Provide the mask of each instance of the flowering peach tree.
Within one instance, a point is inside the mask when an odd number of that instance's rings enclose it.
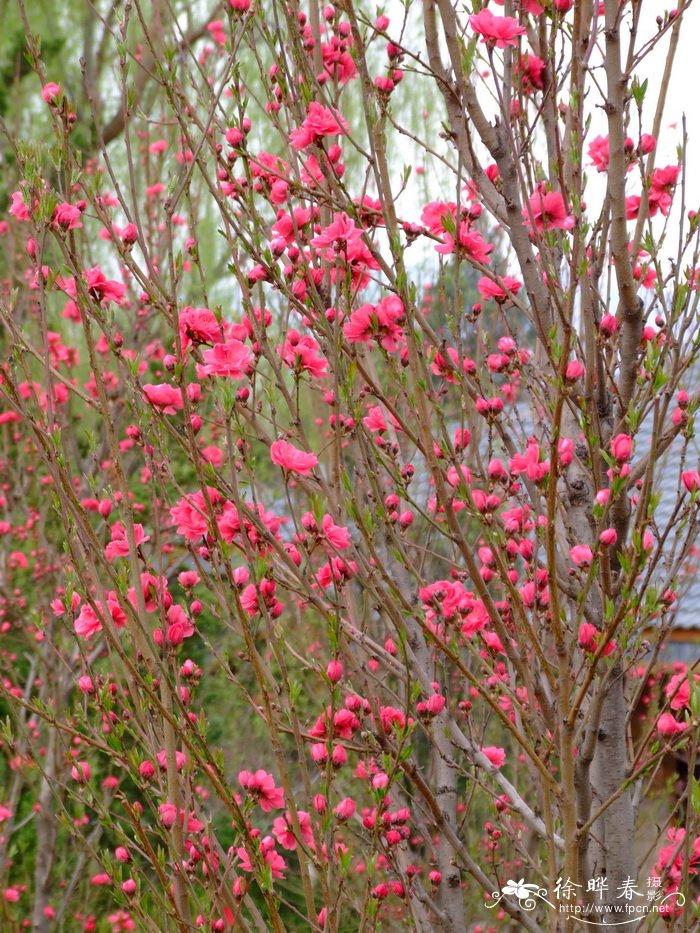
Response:
[[[665,114],[674,58],[691,2],[670,9],[636,0],[512,0],[466,3],[407,0],[384,11],[358,0],[323,6],[284,0],[73,2],[73,26],[60,25],[36,2],[9,0],[0,103],[2,159],[0,337],[0,929],[11,931],[429,931],[572,930],[625,922],[637,929],[697,930],[700,789],[696,759],[700,678],[691,665],[664,666],[664,647],[692,573],[700,489],[694,422],[697,407],[699,220],[685,196],[687,139]]]

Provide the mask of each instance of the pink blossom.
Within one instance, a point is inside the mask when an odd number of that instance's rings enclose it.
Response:
[[[161,804],[158,809],[161,820],[164,826],[169,829],[175,824],[178,816],[178,811],[176,806],[170,802],[166,802]]]
[[[273,776],[260,768],[255,772],[244,771],[239,772],[238,779],[240,783],[259,803],[263,812],[269,812],[273,809],[278,809],[284,806],[284,792],[282,788],[276,787]]]
[[[572,560],[576,566],[585,567],[589,566],[592,562],[593,556],[591,549],[588,545],[576,545],[571,548],[569,553]]]
[[[42,98],[45,102],[50,104],[55,103],[58,101],[62,93],[60,85],[54,82],[48,82],[43,86],[41,94]]]
[[[607,171],[609,159],[609,137],[599,135],[592,140],[588,148],[588,153],[591,159],[591,165],[595,166],[599,173]]]
[[[205,535],[208,530],[208,522],[207,518],[208,512],[207,504],[203,493],[198,491],[191,495],[183,497],[170,511],[171,518],[176,527],[177,533],[184,536],[188,541],[196,541]],[[221,510],[223,503],[223,498],[219,492],[212,488],[208,488],[208,500],[213,510]]]
[[[283,877],[283,872],[287,867],[283,858],[276,852],[274,839],[270,836],[265,836],[260,842],[259,853],[264,863],[270,868],[273,878],[279,878]],[[252,872],[256,870],[254,863],[248,851],[245,848],[241,847],[235,850],[240,862],[240,868],[246,872]]]
[[[286,364],[296,372],[307,372],[316,379],[327,375],[328,362],[320,352],[320,346],[314,338],[308,335],[302,336],[295,329],[290,329],[287,333],[284,344],[278,351]]]
[[[306,117],[300,127],[292,131],[289,138],[292,146],[298,150],[305,150],[311,145],[318,142],[326,136],[334,136],[346,133],[348,129],[348,125],[338,111],[325,107],[316,100],[309,104]]]
[[[276,818],[273,822],[273,833],[279,843],[284,849],[293,850],[297,848],[297,839],[292,828],[292,821],[288,810],[284,815]],[[302,841],[306,845],[312,847],[314,842],[309,812],[298,810],[297,815]]]
[[[326,513],[322,520],[322,531],[325,538],[332,547],[337,550],[344,550],[351,546],[351,539],[349,530],[343,526],[336,525],[331,515]]]
[[[346,797],[334,808],[333,812],[338,819],[342,821],[347,821],[354,815],[356,808],[356,803],[352,798]]]
[[[687,728],[687,722],[678,722],[671,713],[664,713],[659,716],[657,723],[657,730],[660,735],[667,737],[684,732]]]
[[[526,34],[526,29],[519,24],[516,18],[506,16],[502,17],[496,16],[487,9],[483,9],[477,14],[470,16],[469,21],[472,28],[475,32],[483,37],[483,41],[494,44],[496,48],[505,48],[509,46],[517,46],[519,37]]]
[[[126,288],[123,284],[113,280],[107,280],[100,267],[96,266],[88,270],[85,276],[86,283],[91,296],[100,303],[105,302],[113,302],[121,305],[126,293]],[[75,290],[70,297],[75,297]]]
[[[619,328],[619,323],[616,317],[613,314],[607,313],[601,318],[599,326],[601,333],[607,336],[615,334]]]
[[[477,283],[477,287],[480,294],[485,301],[491,298],[501,303],[517,294],[522,287],[522,283],[516,278],[509,276],[505,276],[501,278],[502,285],[485,276],[479,279]]]
[[[180,389],[168,384],[163,383],[159,384],[145,384],[143,387],[143,393],[149,403],[155,407],[161,409],[164,414],[174,414],[177,409],[182,409],[184,404],[182,397],[182,393]]]
[[[385,432],[388,428],[383,412],[380,406],[376,405],[369,408],[367,416],[362,419],[365,426],[371,431],[381,433]]]
[[[469,222],[464,221],[459,224],[457,241],[451,233],[444,233],[442,244],[435,246],[436,251],[442,254],[456,253],[481,264],[487,264],[491,261],[489,255],[493,248],[493,244],[487,243],[481,235],[471,229]]]
[[[74,780],[81,783],[84,783],[89,781],[91,777],[91,768],[89,763],[85,761],[78,761],[71,767],[71,775]]]
[[[291,472],[295,472],[301,475],[309,475],[318,464],[318,458],[314,454],[304,452],[285,440],[279,440],[272,443],[270,447],[270,454],[272,462]]]
[[[220,342],[224,339],[222,326],[212,311],[207,308],[195,308],[188,306],[183,308],[178,317],[178,325],[183,351],[191,342],[197,344],[215,344]]]
[[[82,227],[80,220],[82,213],[78,206],[64,202],[57,205],[54,209],[52,218],[55,225],[66,231]]]
[[[575,221],[573,215],[568,214],[562,194],[557,191],[547,191],[542,184],[532,195],[528,200],[529,208],[523,209],[523,216],[527,225],[540,232],[556,229],[569,230],[574,226]]]
[[[632,438],[626,434],[617,434],[611,441],[611,451],[613,456],[618,463],[622,463],[628,461],[631,457],[633,446]]]
[[[354,310],[343,328],[343,333],[348,343],[368,342],[372,339],[377,339],[383,348],[389,352],[394,352],[405,337],[401,325],[405,316],[405,310],[403,304],[397,296],[388,296],[376,305],[364,304]]]
[[[578,360],[572,360],[567,365],[565,373],[565,378],[567,382],[573,383],[585,376],[585,366]]]
[[[115,522],[111,529],[112,539],[105,549],[105,555],[110,561],[118,557],[128,556],[129,552],[129,543],[127,537],[125,526],[120,522]],[[150,540],[150,536],[145,535],[142,524],[135,523],[133,529],[135,546],[138,547],[142,544]]]
[[[649,213],[653,217],[659,210],[664,215],[668,215],[672,202],[673,193],[681,171],[681,165],[668,165],[653,172],[650,179],[650,187],[648,195]]]
[[[167,640],[171,645],[180,645],[184,639],[189,637],[194,634],[194,626],[180,605],[174,604],[168,610],[166,614],[167,624],[168,625],[166,633]]]
[[[29,209],[25,202],[21,191],[14,191],[11,196],[11,205],[9,209],[9,214],[20,221],[28,221],[30,217]]]
[[[525,94],[530,94],[537,90],[542,90],[544,87],[544,78],[546,67],[546,62],[531,52],[527,52],[520,57],[519,72],[521,76],[522,88]]]
[[[243,379],[252,365],[253,357],[251,349],[239,340],[233,339],[226,342],[217,343],[213,348],[205,350],[202,355],[206,365],[197,367],[198,377],[215,375],[234,379]]]
[[[669,681],[664,691],[664,695],[670,700],[670,707],[674,710],[680,710],[688,706],[690,701],[690,682],[687,673],[683,672],[673,676]]]
[[[75,634],[88,640],[103,628],[99,619],[90,604],[85,603],[82,608],[74,623]]]
[[[540,460],[541,453],[539,445],[532,439],[527,446],[525,454],[517,454],[513,456],[509,462],[509,468],[511,473],[517,475],[525,473],[527,477],[535,482],[541,481],[550,472],[550,463],[546,460]]]
[[[696,492],[700,487],[700,473],[696,470],[690,470],[688,471],[684,471],[681,475],[682,482],[688,492]]]
[[[505,762],[506,758],[505,749],[498,747],[491,746],[481,748],[481,752],[495,768],[500,769]]]

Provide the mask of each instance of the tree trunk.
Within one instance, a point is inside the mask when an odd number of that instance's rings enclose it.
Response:
[[[633,855],[634,827],[631,794],[627,789],[609,806],[593,824],[590,835],[590,863],[591,877],[605,877],[608,886],[601,896],[596,894],[596,903],[620,905],[620,889],[629,878],[635,880]],[[603,703],[591,771],[593,813],[620,789],[627,777],[628,761],[626,735],[626,708],[623,677],[620,669],[616,669]]]

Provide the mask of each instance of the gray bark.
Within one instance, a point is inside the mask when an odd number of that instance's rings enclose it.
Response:
[[[626,790],[601,815],[592,826],[589,852],[591,876],[606,876],[607,890],[602,899],[603,904],[619,904],[620,887],[629,878],[634,878],[633,842],[634,836],[634,818],[630,791]],[[603,703],[591,768],[591,784],[593,813],[619,790],[627,777],[628,763],[626,735],[626,707],[622,672],[616,672]]]

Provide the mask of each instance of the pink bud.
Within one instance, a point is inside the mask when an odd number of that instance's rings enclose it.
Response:
[[[632,453],[633,444],[632,439],[628,434],[618,434],[611,441],[611,451],[614,458],[619,464],[628,460]]]
[[[336,659],[334,659],[327,665],[326,673],[331,683],[336,683],[342,679],[344,672],[342,663]]]
[[[700,474],[696,469],[691,471],[683,471],[681,478],[685,487],[690,493],[697,491],[700,486]]]
[[[565,378],[567,382],[573,383],[582,378],[585,374],[585,367],[579,360],[572,360],[567,365],[565,373]]]
[[[155,768],[153,764],[150,760],[144,760],[139,766],[139,772],[141,779],[148,780],[154,776],[155,772]]]
[[[611,528],[606,528],[600,533],[599,538],[600,543],[604,546],[610,546],[616,543],[618,535],[615,529]]]
[[[44,101],[50,104],[55,104],[58,100],[62,92],[59,84],[53,82],[49,82],[43,86],[41,94]]]
[[[607,313],[601,319],[599,327],[601,333],[607,336],[610,336],[616,333],[619,327],[619,323],[614,315]]]
[[[590,565],[593,557],[591,549],[588,545],[576,545],[570,549],[570,556],[573,562],[578,566],[585,567]]]

